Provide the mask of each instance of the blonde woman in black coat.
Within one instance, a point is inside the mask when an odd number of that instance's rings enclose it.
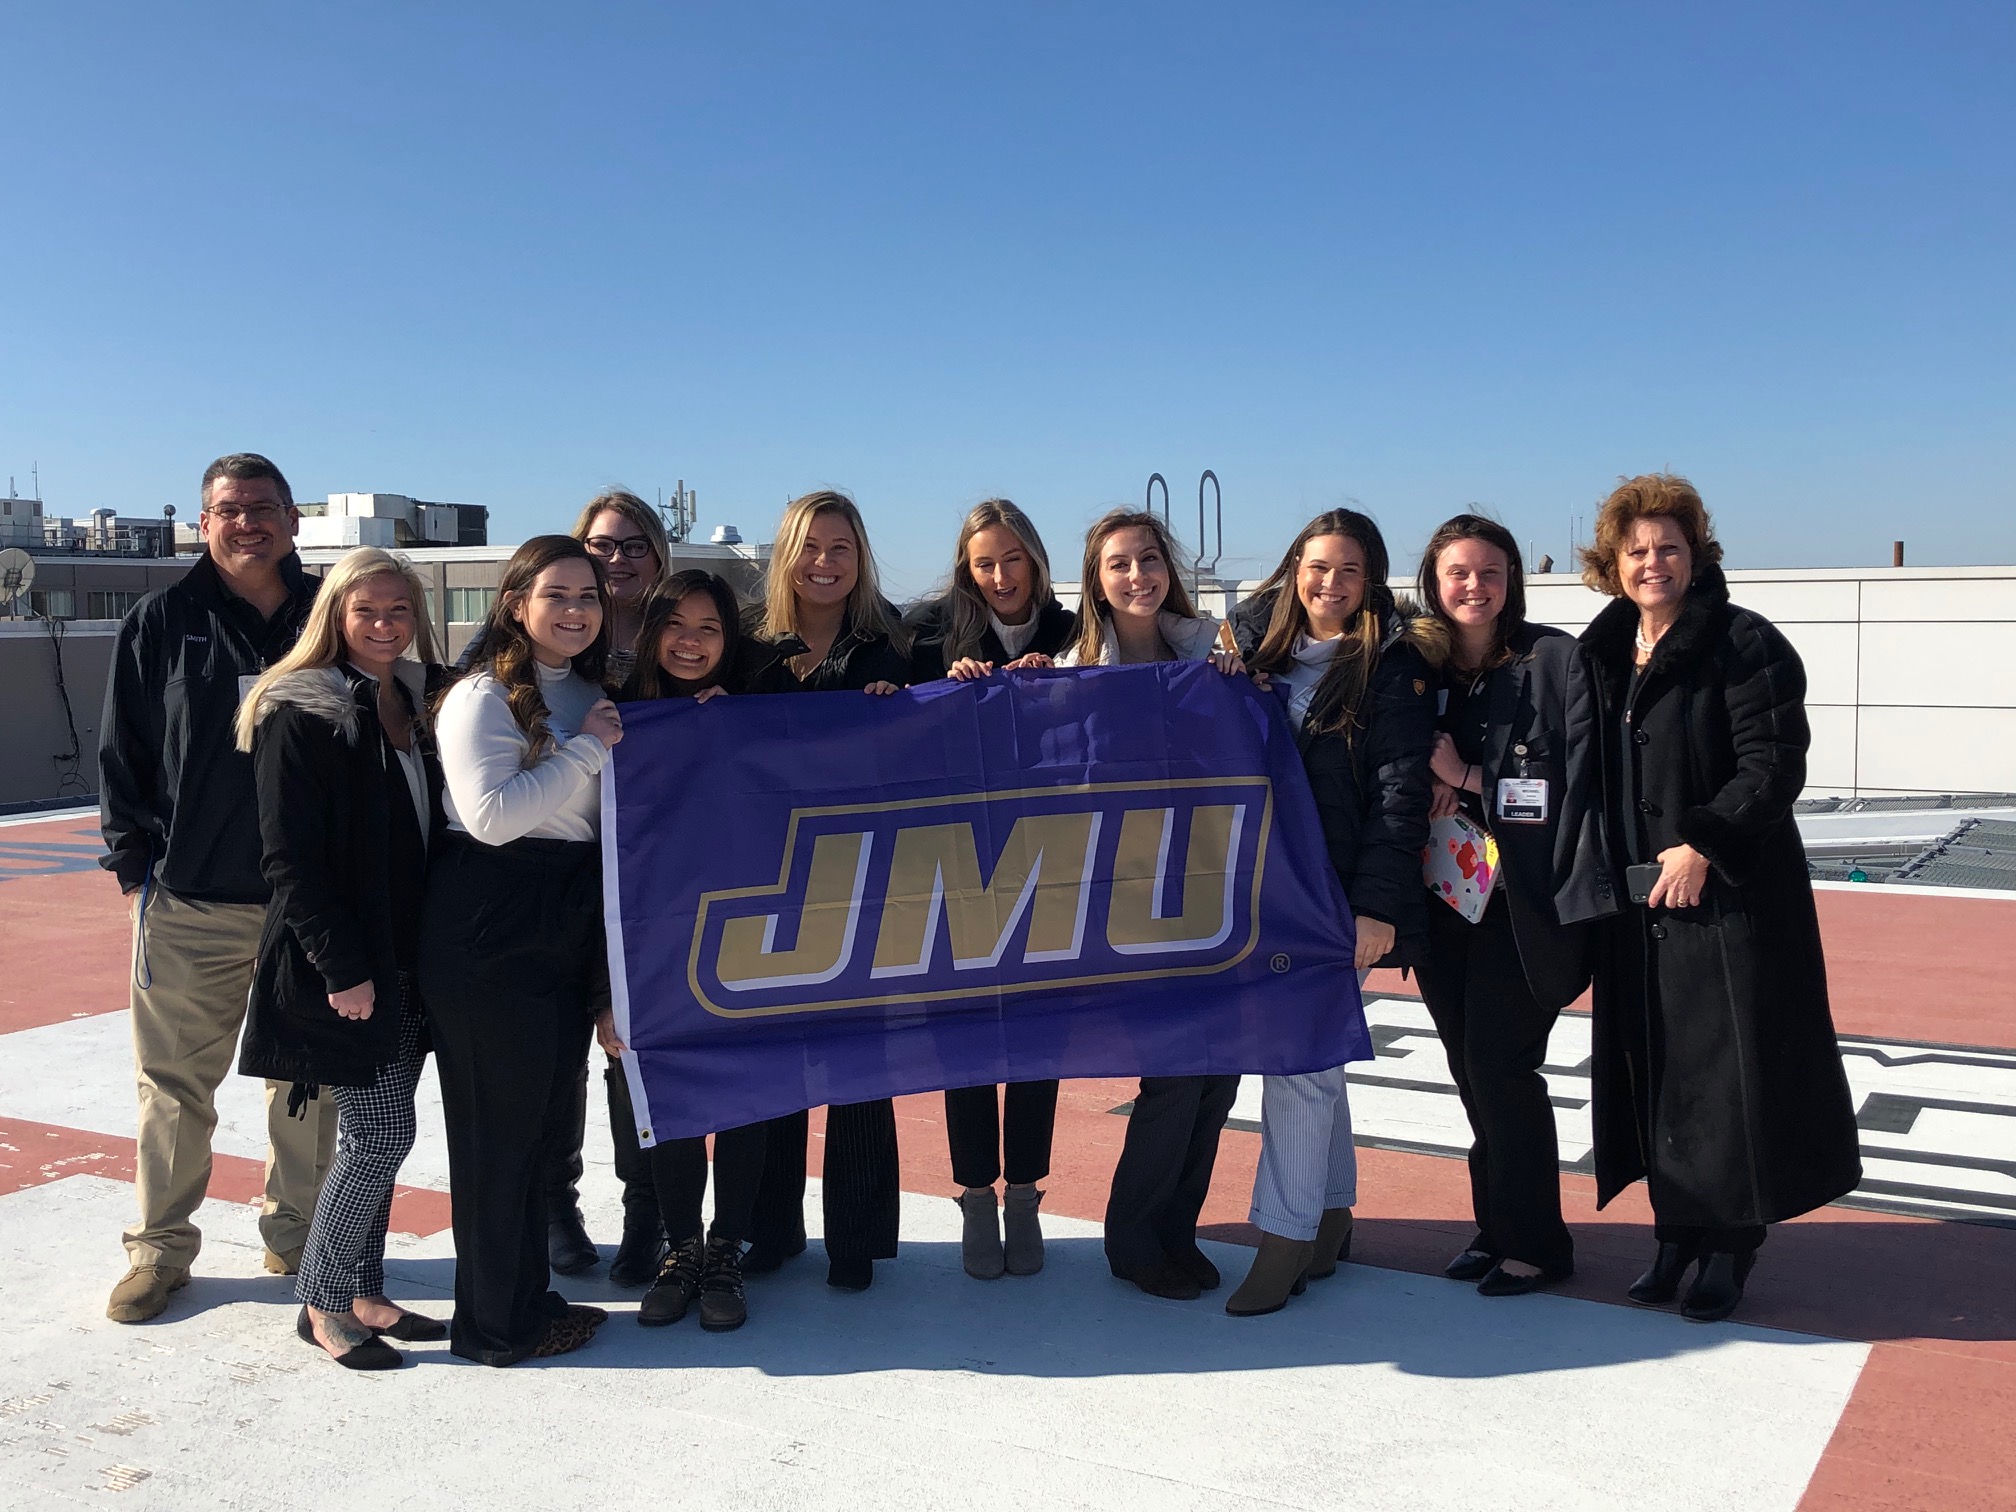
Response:
[[[442,778],[428,737],[424,694],[433,654],[422,584],[404,560],[377,548],[360,548],[331,569],[295,649],[256,682],[239,709],[237,744],[253,754],[265,876],[272,890],[249,1000],[240,1072],[293,1083],[290,1110],[327,1091],[338,1108],[338,1144],[315,1209],[298,1276],[298,1334],[352,1370],[396,1368],[402,1357],[379,1336],[411,1341],[445,1338],[447,1326],[397,1306],[385,1296],[383,1253],[395,1178],[416,1137],[414,1093],[430,1045],[425,1009],[414,987],[428,848],[439,823]]]
[[[1787,639],[1761,615],[1732,605],[1705,506],[1686,479],[1655,473],[1623,482],[1598,511],[1595,544],[1583,553],[1585,582],[1616,597],[1580,638],[1594,677],[1611,860],[1638,904],[1601,929],[1594,980],[1594,1121],[1599,1204],[1644,1176],[1656,1218],[1657,1258],[1629,1295],[1645,1305],[1672,1302],[1688,1270],[1699,1267],[1681,1310],[1692,1321],[1716,1321],[1736,1309],[1766,1227],[1845,1196],[1861,1179],[1855,1116],[1834,1033],[1815,904],[1793,806],[1804,785],[1808,736],[1803,665]]]

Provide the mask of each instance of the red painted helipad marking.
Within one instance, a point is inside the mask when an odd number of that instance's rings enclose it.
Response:
[[[1742,1322],[1872,1342],[1870,1359],[1802,1503],[1802,1512],[2016,1507],[2016,1230],[1829,1209],[1773,1230],[1739,1316]],[[1819,897],[1837,1025],[1846,1034],[2016,1049],[2016,902],[1827,891]],[[128,934],[124,906],[108,875],[40,872],[0,882],[0,1034],[125,1008]],[[1431,1275],[1471,1238],[1467,1176],[1460,1161],[1362,1148],[1356,1260]],[[1133,1096],[1131,1080],[1066,1083],[1062,1091],[1047,1211],[1098,1222],[1125,1127],[1109,1110]],[[1578,1244],[1578,1272],[1564,1293],[1616,1305],[1654,1248],[1642,1188],[1597,1214],[1588,1178],[1563,1177],[1564,1206]],[[0,1117],[0,1194],[82,1173],[132,1179],[132,1140]],[[905,1189],[954,1196],[939,1094],[898,1100]],[[1245,1220],[1259,1136],[1235,1129],[1226,1133],[1203,1223],[1214,1238],[1254,1242]],[[401,1186],[392,1219],[399,1231],[427,1235],[448,1227],[448,1194]],[[217,1156],[210,1194],[225,1201],[257,1202],[264,1179],[259,1161]],[[89,819],[17,827],[24,840],[95,834]],[[1412,997],[1417,989],[1394,973],[1375,973],[1368,991]]]
[[[89,1175],[130,1182],[135,1176],[136,1143],[133,1139],[0,1116],[0,1196],[77,1175]],[[450,1227],[450,1201],[446,1192],[401,1185],[396,1187],[390,1227],[395,1231],[425,1238]],[[257,1159],[215,1153],[207,1195],[211,1200],[258,1205],[264,1192],[264,1167]]]

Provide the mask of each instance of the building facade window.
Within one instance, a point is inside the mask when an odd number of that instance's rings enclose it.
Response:
[[[51,588],[32,590],[30,594],[30,611],[33,616],[46,619],[68,620],[76,618],[76,602],[74,589]]]
[[[448,588],[448,622],[456,624],[480,624],[486,620],[496,597],[495,590],[490,588]]]
[[[87,618],[93,620],[121,620],[138,604],[143,595],[139,592],[123,591],[100,591],[94,590],[87,593]]]

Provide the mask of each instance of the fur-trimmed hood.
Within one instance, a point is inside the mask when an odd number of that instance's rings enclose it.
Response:
[[[355,743],[359,725],[359,688],[376,688],[375,680],[347,665],[296,670],[276,678],[264,689],[255,720],[262,723],[276,708],[286,705],[335,726],[348,742]],[[404,657],[394,665],[394,674],[407,690],[417,712],[426,708],[427,669],[422,663]]]
[[[1385,615],[1381,651],[1383,655],[1404,644],[1416,650],[1431,668],[1439,671],[1448,661],[1452,652],[1452,635],[1446,623],[1411,600],[1401,598]]]

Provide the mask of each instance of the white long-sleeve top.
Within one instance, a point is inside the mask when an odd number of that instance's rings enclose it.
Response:
[[[577,733],[588,710],[604,693],[568,668],[554,669],[535,662],[555,744],[534,765],[525,765],[531,743],[511,712],[506,691],[489,673],[474,674],[449,689],[437,716],[436,733],[445,782],[444,806],[449,826],[487,844],[500,845],[525,836],[582,841],[599,839],[600,774],[610,752],[596,737]]]

